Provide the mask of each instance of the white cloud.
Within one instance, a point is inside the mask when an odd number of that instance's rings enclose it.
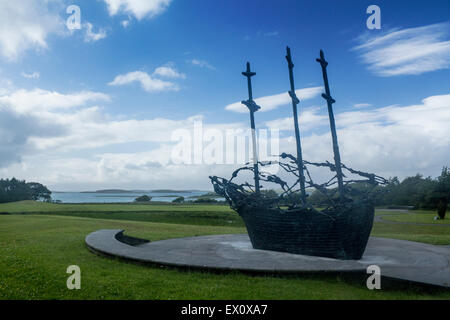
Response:
[[[355,104],[354,103],[353,108],[364,108],[372,106],[371,104],[367,103],[361,103],[357,104]]]
[[[316,128],[319,126],[328,124],[328,116],[324,114],[319,114],[320,108],[315,107],[311,107],[313,108],[301,109],[299,116],[299,127],[302,132],[311,130],[312,128]],[[270,128],[277,129],[281,131],[294,130],[293,117],[285,117],[287,118],[277,119],[266,122],[266,126]]]
[[[156,68],[150,76],[148,73],[141,71],[136,71],[130,72],[126,74],[116,76],[114,80],[108,84],[114,86],[120,86],[128,84],[135,82],[139,82],[144,90],[148,92],[179,91],[179,86],[175,83],[171,81],[162,80],[158,78],[179,79],[186,79],[186,75],[182,73],[175,69],[174,64],[170,62],[165,65],[157,68]]]
[[[28,50],[43,50],[48,48],[47,39],[49,35],[61,32],[63,29],[63,22],[56,9],[60,9],[60,0],[49,0],[44,2],[37,0],[22,0],[20,1],[0,1],[0,54],[10,61],[15,61],[23,53]]]
[[[121,25],[125,28],[127,28],[130,24],[130,20],[123,20],[121,23]]]
[[[290,104],[292,100],[287,92],[275,95],[267,96],[255,99],[255,101],[261,108],[260,112],[265,112],[270,111],[276,109],[281,106]],[[321,87],[312,87],[310,88],[299,89],[295,91],[297,96],[300,100],[306,100],[311,99],[317,96],[322,92],[323,88]],[[240,102],[236,102],[225,107],[226,110],[240,113],[244,113],[248,112],[248,108]]]
[[[7,95],[7,94],[15,89],[15,87],[12,81],[6,78],[0,77],[0,96],[3,95]]]
[[[212,70],[216,70],[216,68],[212,65],[206,61],[205,60],[201,60],[197,59],[193,58],[195,59],[188,60],[187,63],[203,68],[206,68]]]
[[[176,177],[184,176],[186,187],[190,184],[189,180],[211,171],[201,166],[187,170],[185,165],[170,165],[171,150],[172,146],[171,135],[175,130],[184,128],[188,130],[193,129],[193,123],[202,117],[192,117],[180,120],[174,120],[161,118],[140,120],[130,119],[114,119],[104,113],[100,107],[90,106],[88,102],[94,102],[96,97],[103,97],[100,93],[88,95],[93,99],[87,100],[85,93],[80,95],[84,98],[75,99],[73,94],[54,93],[50,95],[40,95],[38,100],[35,92],[20,90],[20,95],[14,94],[3,96],[0,105],[0,176],[14,176],[42,182],[51,186],[63,186],[60,188],[88,188],[91,184],[98,187],[116,183],[147,187],[150,180],[153,188],[160,186],[169,187]],[[139,143],[136,152],[121,152],[125,145],[127,150],[134,143]],[[214,126],[220,129],[237,127],[232,124]],[[35,89],[36,92],[50,92],[42,89]],[[23,103],[26,103],[26,109],[31,111],[24,112]],[[109,148],[110,152],[102,151],[102,148]],[[212,126],[205,125],[205,129]]]
[[[61,109],[67,109],[79,106],[83,106],[92,101],[109,101],[110,97],[102,93],[87,91],[83,91],[70,94],[62,94],[54,91],[50,91],[37,88],[31,91],[23,89],[18,90],[8,94],[0,96],[0,104],[12,108],[14,112],[21,114],[32,113],[39,113],[52,110]]]
[[[167,78],[178,79],[186,79],[186,75],[182,73],[179,72],[169,64],[170,65],[159,67],[154,71],[153,75]]]
[[[365,35],[360,38],[361,44],[352,49],[360,53],[363,62],[368,64],[368,69],[380,76],[416,75],[437,70],[446,69],[450,68],[450,23],[448,22],[418,27],[392,31],[382,35],[376,36]]]
[[[95,42],[100,40],[106,38],[107,34],[105,30],[103,29],[99,29],[99,31],[97,33],[93,31],[93,25],[90,23],[88,22],[84,24],[84,27],[86,30],[84,41],[87,42]]]
[[[202,119],[198,116],[179,120],[159,118],[138,120],[134,119],[115,119],[105,113],[101,107],[92,106],[92,103],[109,99],[105,94],[94,92],[82,92],[68,94],[40,89],[29,90],[21,89],[0,97],[0,175],[39,181],[52,187],[85,190],[91,185],[97,188],[112,184],[147,187],[169,187],[177,177],[182,177],[184,188],[192,184],[191,182],[203,174],[212,174],[211,168],[206,168],[201,165],[186,170],[186,166],[170,164],[171,151],[173,144],[170,137],[175,130],[182,129],[192,130],[194,121]],[[229,128],[234,129],[244,127],[239,124],[204,125],[205,130],[212,127],[222,130]],[[133,145],[137,143],[136,152],[123,152]]]
[[[135,16],[139,20],[147,17],[151,18],[165,11],[165,10],[170,4],[172,0],[104,0],[107,5],[109,13],[112,16],[116,15],[120,13],[131,14]]]
[[[430,96],[423,100],[421,104],[406,106],[395,105],[366,111],[352,111],[336,114],[337,133],[343,162],[356,169],[379,174],[386,177],[395,176],[402,178],[418,173],[435,176],[439,174],[442,166],[449,165],[450,152],[450,95]],[[303,112],[299,117],[304,159],[312,161],[333,160],[330,134],[326,109],[320,115],[317,108]],[[268,124],[283,130],[292,130],[293,126],[291,118],[275,120]],[[295,143],[293,138],[282,140],[280,149],[295,152]]]
[[[0,96],[0,166],[8,165],[12,162],[20,162],[24,154],[33,153],[33,150],[39,149],[40,146],[33,143],[33,139],[45,138],[48,139],[56,139],[67,134],[68,122],[75,115],[82,118],[81,114],[86,114],[86,109],[79,111],[67,110],[76,107],[84,107],[88,102],[97,101],[105,101],[109,100],[109,96],[99,93],[86,91],[77,93],[65,94],[40,89],[36,89],[29,91],[22,89],[14,91],[6,90]]]
[[[203,118],[197,117],[175,120],[164,118],[145,119],[113,118],[100,107],[93,104],[110,100],[107,95],[97,92],[62,93],[40,89],[29,90],[19,89],[0,96],[0,175],[38,181],[57,189],[82,190],[108,187],[129,188],[210,188],[208,175],[221,175],[227,178],[235,167],[226,165],[175,165],[170,161],[173,144],[171,134],[179,128],[192,131],[194,121]],[[395,105],[379,108],[356,110],[336,114],[340,147],[343,162],[356,169],[376,173],[387,177],[396,175],[401,178],[420,172],[426,175],[438,175],[450,156],[450,94],[427,97],[417,104],[404,106]],[[300,121],[304,159],[312,161],[333,160],[326,108],[300,108]],[[292,137],[292,118],[284,118],[265,123],[269,127],[283,128],[280,150],[295,153],[295,143]],[[245,117],[241,123],[203,124],[204,129],[247,129],[248,125]],[[329,172],[321,170],[312,172],[317,181],[329,178]]]
[[[178,91],[179,87],[175,83],[155,78],[145,72],[140,71],[136,71],[121,75],[117,75],[113,81],[108,84],[114,86],[120,86],[128,84],[135,82],[139,82],[144,90],[148,92],[174,91]]]
[[[22,72],[21,74],[24,78],[31,79],[39,79],[40,77],[40,73],[38,72],[28,73]]]

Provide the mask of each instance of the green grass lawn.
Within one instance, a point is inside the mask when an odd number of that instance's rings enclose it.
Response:
[[[372,231],[372,235],[382,237],[407,240],[427,243],[437,245],[450,245],[450,228],[435,226],[422,226],[398,224],[379,223],[375,223]],[[384,211],[380,210],[375,214],[380,215],[385,215],[382,220],[387,220],[396,221],[397,217],[402,220],[397,221],[411,222],[420,222],[414,220],[416,215],[419,216],[425,215],[430,221],[425,221],[428,223],[439,224],[432,219],[436,214],[432,211],[413,211],[413,213],[405,213],[389,211]]]
[[[227,206],[212,204],[213,205],[195,204],[184,205],[168,204],[97,204],[53,204],[30,201],[22,201],[15,203],[0,204],[0,212],[22,214],[29,213],[51,215],[58,215],[118,220],[126,220],[169,223],[199,225],[224,226],[230,226],[243,227],[244,224],[241,218]]]
[[[40,212],[45,213],[58,212],[56,213],[77,212],[185,212],[189,211],[194,212],[231,212],[231,209],[227,205],[215,204],[175,204],[169,203],[165,204],[159,203],[155,204],[151,203],[135,203],[113,204],[60,204],[29,201],[19,201],[21,202],[7,203],[0,204],[0,213],[38,213]]]
[[[385,212],[385,214],[389,214],[389,216],[384,216],[383,218],[384,220],[400,222],[422,223],[426,223],[439,225],[446,224],[450,224],[450,218],[448,214],[445,220],[433,220],[437,216],[436,212],[428,211],[430,212],[424,211],[413,211],[415,212],[408,213],[392,214],[392,212],[389,213]]]
[[[243,233],[245,229],[241,225],[220,226],[210,217],[203,220],[204,225],[195,225],[199,206],[190,206],[184,211],[195,215],[185,217],[179,206],[164,206],[168,214],[177,212],[182,223],[176,225],[170,218],[168,223],[114,219],[103,219],[94,212],[92,217],[79,217],[77,212],[72,213],[62,205],[56,205],[61,208],[60,215],[50,204],[51,215],[42,214],[42,204],[18,203],[21,209],[14,212],[34,212],[30,207],[37,205],[40,214],[24,214],[0,215],[0,299],[450,299],[450,291],[405,283],[383,280],[381,291],[370,291],[365,287],[365,276],[347,275],[311,275],[293,276],[249,275],[238,273],[214,273],[145,266],[96,255],[89,251],[84,243],[85,236],[91,232],[104,228],[126,229],[128,234],[152,240],[201,235]],[[450,234],[441,232],[442,227],[398,225],[375,223],[373,235],[443,244],[450,244]],[[66,288],[66,267],[74,264],[80,266],[82,275],[82,290],[71,291]],[[216,210],[220,221],[225,207],[204,205],[204,209],[211,214]],[[0,205],[0,212],[6,212],[4,205]],[[152,216],[152,211],[141,212]],[[102,214],[108,211],[102,207]],[[9,204],[10,209],[15,204]],[[137,217],[131,214],[130,218]]]

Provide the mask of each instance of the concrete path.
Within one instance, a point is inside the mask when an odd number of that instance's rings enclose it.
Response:
[[[221,235],[173,239],[135,245],[130,245],[120,241],[122,230],[99,230],[87,236],[85,241],[88,247],[95,252],[141,262],[170,266],[222,270],[235,270],[257,272],[285,273],[328,272],[366,272],[367,266],[372,265],[378,265],[381,269],[382,276],[446,287],[450,287],[450,248],[443,246],[435,246],[421,243],[399,240],[371,237],[362,260],[357,261],[349,260],[339,260],[278,252],[253,249],[247,235]]]

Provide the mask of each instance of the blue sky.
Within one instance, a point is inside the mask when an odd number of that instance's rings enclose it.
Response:
[[[292,48],[297,89],[310,89],[300,105],[302,134],[305,138],[305,158],[319,160],[330,157],[326,110],[320,96],[322,83],[320,67],[315,61],[321,48],[330,64],[329,74],[345,162],[383,175],[404,177],[419,172],[436,177],[443,165],[448,165],[450,141],[449,122],[450,5],[448,1],[303,1],[117,0],[75,1],[55,0],[41,1],[25,0],[17,4],[3,0],[0,4],[0,113],[4,114],[0,130],[1,176],[37,180],[59,190],[80,190],[111,187],[146,188],[209,188],[208,173],[228,174],[231,166],[215,165],[170,166],[171,134],[175,129],[192,127],[192,117],[201,117],[205,126],[220,128],[245,128],[248,124],[248,114],[237,112],[231,105],[247,98],[246,81],[240,74],[248,60],[258,75],[254,78],[254,95],[267,103],[256,116],[258,128],[275,127],[281,130],[281,147],[292,151],[290,123],[292,111],[289,103],[275,103],[273,96],[285,93],[289,87],[285,51],[286,44]],[[78,5],[81,11],[81,30],[68,30],[65,24],[68,5]],[[374,4],[381,8],[381,30],[370,30],[366,27],[367,7]]]

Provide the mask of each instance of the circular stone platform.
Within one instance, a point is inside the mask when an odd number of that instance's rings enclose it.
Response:
[[[399,279],[436,285],[450,287],[450,248],[443,246],[435,246],[421,243],[399,240],[371,237],[362,260],[341,260],[253,249],[250,242],[248,235],[220,235],[173,239],[153,242],[148,242],[123,235],[123,230],[100,230],[88,235],[85,240],[88,247],[95,252],[141,262],[151,263],[169,266],[223,270],[235,270],[257,272],[285,273],[328,272],[366,272],[368,265],[378,265],[381,269],[382,276]]]

